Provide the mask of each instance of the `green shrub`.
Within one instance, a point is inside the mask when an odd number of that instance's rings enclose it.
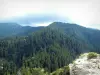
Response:
[[[69,66],[65,66],[65,67],[58,69],[52,73],[50,74],[53,75],[70,75],[70,70]]]
[[[97,57],[97,53],[93,52],[90,52],[87,57],[88,59],[95,58]]]

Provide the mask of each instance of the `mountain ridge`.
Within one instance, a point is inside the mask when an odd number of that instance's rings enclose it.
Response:
[[[24,35],[28,35],[28,34],[41,29],[42,28],[44,27],[40,26],[42,27],[36,27],[26,26],[22,26],[16,23],[0,23],[0,37],[7,37],[21,35],[19,36]]]

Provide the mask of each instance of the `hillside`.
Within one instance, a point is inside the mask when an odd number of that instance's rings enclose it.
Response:
[[[49,25],[49,27],[53,29],[57,29],[63,31],[61,32],[65,33],[65,35],[69,36],[69,37],[74,39],[80,42],[80,43],[84,43],[85,44],[89,46],[87,47],[91,47],[91,50],[97,49],[98,53],[100,49],[100,30],[93,29],[80,26],[81,25],[66,23],[59,22],[55,22]],[[85,50],[87,51],[83,50],[84,53],[84,51],[87,52],[90,50]]]
[[[68,64],[70,63],[82,53],[91,51],[100,53],[100,45],[99,47],[100,41],[100,31],[98,30],[86,28],[75,24],[63,23],[59,22],[55,22],[46,27],[38,29],[38,27],[36,30],[34,28],[30,27],[24,27],[25,31],[22,31],[21,29],[22,34],[24,32],[26,32],[30,34],[26,34],[26,36],[13,36],[8,38],[0,39],[0,59],[1,57],[4,61],[5,59],[3,67],[4,68],[2,73],[0,73],[0,75],[15,75],[21,70],[25,72],[27,71],[28,72],[23,75],[25,75],[25,74],[29,75],[31,74],[26,74],[32,72],[33,74],[34,75],[34,70],[36,74],[38,72],[38,68],[40,68],[39,71],[43,69],[46,70],[41,73],[47,72],[50,73],[57,75],[54,71],[57,70],[58,72],[63,70],[64,71],[65,68],[61,69],[58,69],[63,67],[66,66],[70,65]],[[35,30],[35,31],[34,33],[30,33],[32,32],[34,31]],[[29,31],[27,31],[28,29],[29,28]],[[65,75],[63,73],[61,74]],[[32,28],[32,31],[31,30]],[[37,69],[34,69],[35,68]]]

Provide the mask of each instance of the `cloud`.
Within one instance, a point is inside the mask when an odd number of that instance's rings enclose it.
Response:
[[[43,26],[41,25],[45,26],[44,25],[46,26],[49,24],[53,22],[71,22],[68,18],[60,16],[56,14],[52,14],[48,13],[49,14],[45,13],[47,14],[34,14],[28,15],[17,17],[9,18],[11,19],[2,20],[2,22],[13,22],[26,26],[24,25],[37,26],[35,25],[39,26]],[[47,25],[46,25],[46,24],[47,24]]]
[[[69,22],[69,20],[74,23],[80,24],[80,25],[93,28],[97,28],[100,29],[100,0],[0,0],[0,19],[3,20],[7,19],[11,21],[11,19],[16,22],[30,24],[30,23],[33,24],[32,22],[37,23],[37,24],[41,23],[43,24],[44,22],[59,21]]]

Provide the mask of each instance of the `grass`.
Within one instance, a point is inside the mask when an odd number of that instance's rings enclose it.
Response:
[[[88,59],[96,58],[98,54],[94,52],[89,52],[87,56]]]

